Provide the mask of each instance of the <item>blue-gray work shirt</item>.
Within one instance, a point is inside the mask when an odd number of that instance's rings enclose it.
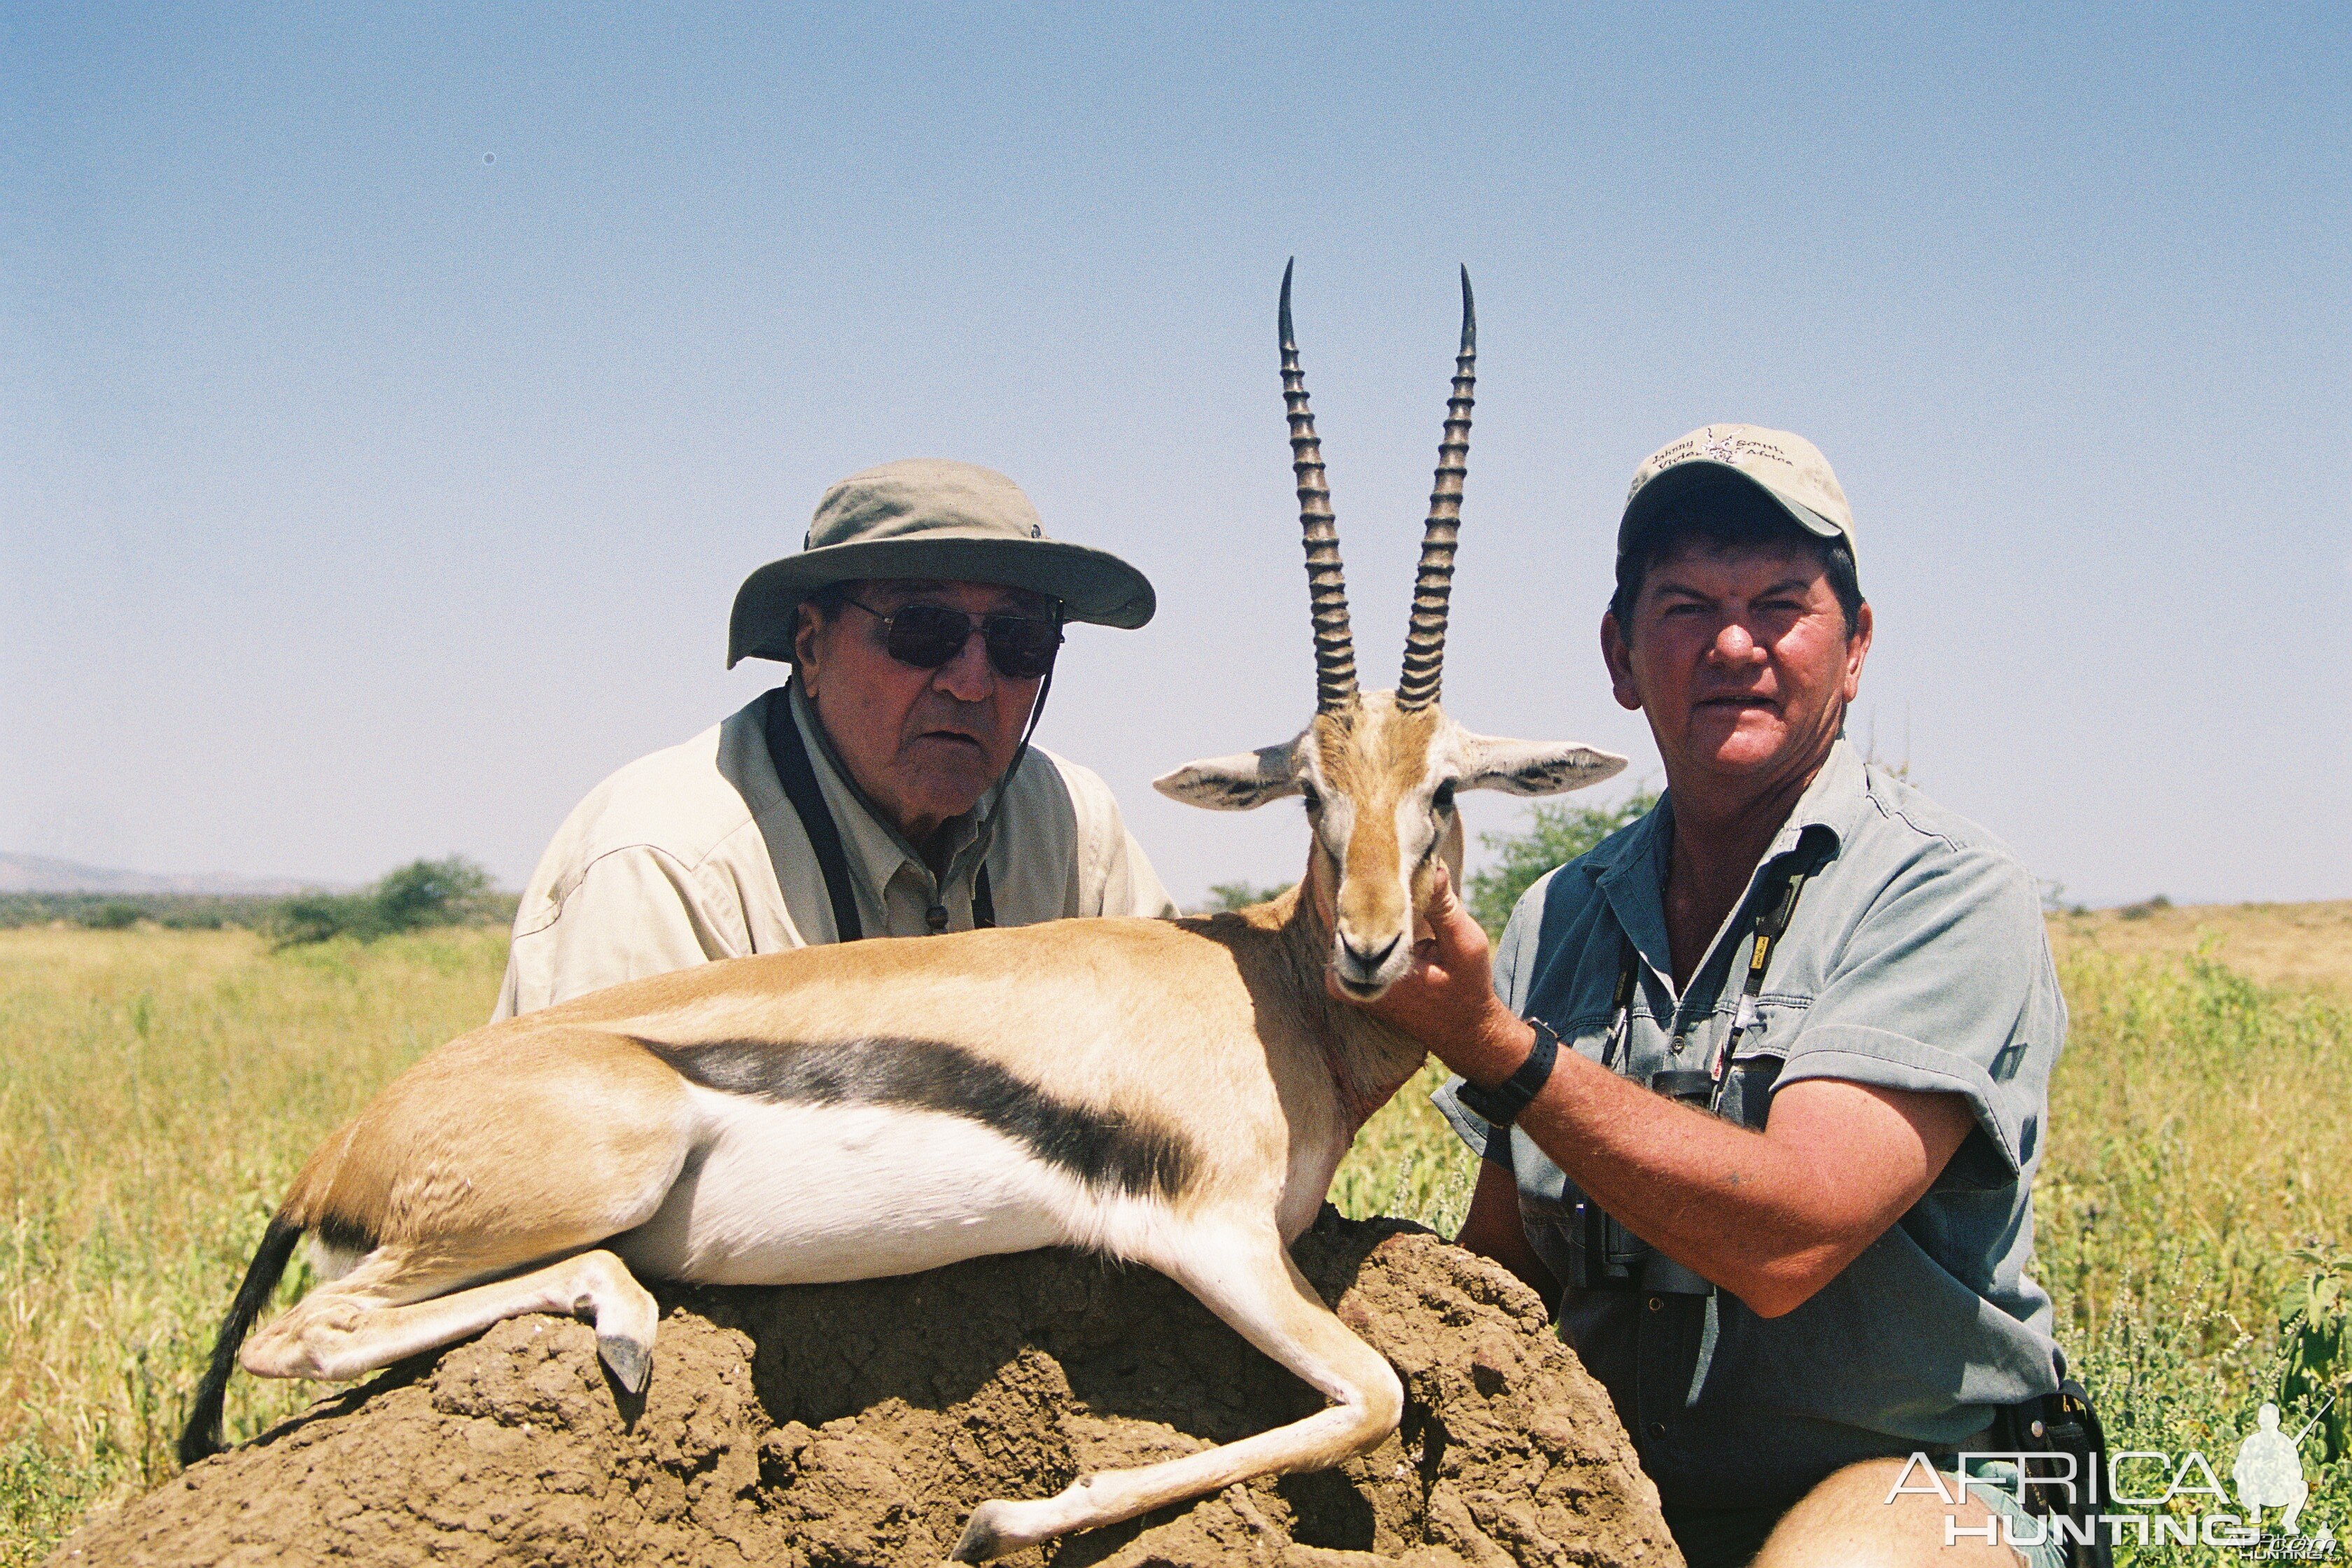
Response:
[[[1720,1112],[1761,1129],[1775,1089],[1810,1078],[1961,1095],[1976,1124],[1927,1194],[1824,1289],[1789,1315],[1765,1321],[1728,1294],[1569,1288],[1558,1307],[1561,1332],[1609,1391],[1666,1504],[1708,1508],[1788,1503],[1840,1464],[1960,1443],[1984,1427],[1993,1408],[2056,1389],[2050,1299],[2025,1273],[2032,1245],[2031,1187],[2045,1139],[2047,1086],[2066,1024],[2034,883],[2013,856],[1975,826],[1946,811],[1840,742],[1803,795],[1680,999],[1675,994],[1663,903],[1672,820],[1671,800],[1532,887],[1517,905],[1496,953],[1496,988],[1515,1013],[1546,1021],[1579,1053],[1601,1060],[1626,942],[1640,959],[1626,1037],[1610,1065],[1644,1083],[1664,1068],[1705,1068],[1730,1026],[1748,966],[1757,908],[1776,900],[1793,863],[1820,859],[1770,959],[1756,1021],[1739,1039]],[[1507,1143],[1528,1242],[1559,1279],[1570,1279],[1570,1237],[1587,1235],[1575,1184],[1516,1127]],[[1499,1160],[1488,1126],[1454,1100],[1455,1079],[1436,1100],[1465,1141]]]

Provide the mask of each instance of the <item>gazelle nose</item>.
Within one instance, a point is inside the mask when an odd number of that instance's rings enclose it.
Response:
[[[1374,972],[1395,950],[1402,936],[1391,936],[1388,942],[1376,949],[1368,949],[1360,946],[1343,933],[1339,939],[1342,951],[1350,963],[1361,973],[1369,973]]]

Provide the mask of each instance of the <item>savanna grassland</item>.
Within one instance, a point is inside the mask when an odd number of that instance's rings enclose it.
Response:
[[[37,1562],[86,1510],[160,1480],[212,1331],[275,1200],[314,1142],[409,1060],[487,1016],[504,960],[499,934],[464,927],[273,951],[251,931],[37,930],[0,931],[0,1566]],[[2052,931],[2073,1014],[2072,1043],[2054,1088],[2050,1147],[2039,1182],[2039,1274],[2057,1299],[2061,1338],[2103,1405],[2116,1447],[2209,1455],[2222,1476],[2261,1400],[2277,1399],[2292,1432],[2352,1376],[2343,1315],[2352,1268],[2352,904],[2156,910],[2056,917]],[[1407,1090],[1366,1129],[1333,1194],[1348,1214],[1401,1213],[1450,1230],[1466,1204],[1472,1163],[1419,1091]],[[2302,1444],[2313,1499],[2302,1528],[2352,1535],[2352,1465],[2341,1405]],[[307,1403],[315,1388],[237,1378],[231,1387],[229,1434],[247,1437]],[[2126,1548],[2124,1562],[2220,1562],[2234,1552]],[[2186,1512],[2229,1506],[2209,1498],[2182,1500]]]
[[[362,945],[345,941],[275,952],[252,931],[85,931],[37,928],[0,931],[0,1564],[36,1562],[89,1505],[169,1476],[176,1427],[220,1314],[276,1201],[314,1143],[417,1055],[486,1018],[505,963],[503,932],[453,927]],[[247,1436],[309,1403],[316,1387],[237,1378],[230,1400],[230,1432]]]

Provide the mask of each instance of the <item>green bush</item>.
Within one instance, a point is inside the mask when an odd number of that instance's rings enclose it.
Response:
[[[367,942],[393,933],[431,927],[496,922],[505,912],[487,870],[460,856],[438,860],[418,860],[394,870],[371,887],[352,894],[309,893],[283,901],[269,925],[275,946],[281,948],[327,941],[340,936]]]
[[[1524,831],[1482,834],[1481,846],[1499,857],[1494,865],[1469,877],[1466,900],[1472,912],[1491,936],[1498,936],[1521,895],[1545,873],[1580,856],[1652,809],[1659,798],[1655,792],[1640,787],[1613,807],[1542,803],[1531,807]]]
[[[2306,1271],[2290,1279],[2281,1297],[2278,1330],[2283,1364],[2278,1401],[2284,1409],[2310,1408],[2321,1412],[2314,1419],[2322,1441],[2317,1458],[2332,1465],[2352,1453],[2352,1411],[2347,1411],[2347,1395],[2352,1395],[2352,1256],[2319,1245],[2299,1249],[2294,1256]]]
[[[279,948],[327,941],[340,935],[368,942],[388,933],[388,929],[382,924],[373,898],[368,893],[344,894],[310,893],[286,900],[276,910],[268,925],[274,945]]]
[[[438,861],[418,860],[390,873],[377,884],[373,893],[379,914],[391,930],[412,930],[425,926],[472,923],[481,918],[492,889],[489,875],[484,868],[457,856]]]

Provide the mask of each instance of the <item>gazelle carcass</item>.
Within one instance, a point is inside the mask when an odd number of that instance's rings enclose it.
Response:
[[[1291,324],[1286,269],[1280,309],[1282,371],[1311,589],[1318,691],[1316,716],[1292,742],[1183,768],[1157,782],[1173,798],[1223,810],[1302,795],[1313,841],[1300,888],[1242,913],[1169,921],[1105,919],[813,948],[725,962],[625,984],[464,1035],[423,1058],[312,1155],[270,1224],[226,1319],[180,1447],[184,1463],[217,1450],[224,1389],[235,1363],[260,1376],[352,1379],[530,1310],[590,1316],[611,1374],[631,1391],[648,1378],[657,1309],[637,1278],[770,1286],[881,1277],[1054,1244],[1087,1247],[1159,1268],[1332,1403],[1313,1416],[1150,1467],[1086,1476],[1052,1499],[982,1502],[954,1553],[971,1563],[1273,1473],[1328,1467],[1379,1444],[1399,1422],[1402,1391],[1392,1369],[1322,1304],[1286,1250],[1310,1224],[1357,1130],[1423,1062],[1420,1047],[1332,995],[1375,999],[1412,963],[1413,921],[1441,860],[1460,874],[1459,789],[1552,794],[1610,777],[1623,760],[1580,746],[1477,737],[1445,718],[1436,702],[1475,377],[1475,322],[1465,271],[1463,332],[1398,689],[1358,691],[1336,530]],[[329,1281],[246,1338],[305,1236]]]

